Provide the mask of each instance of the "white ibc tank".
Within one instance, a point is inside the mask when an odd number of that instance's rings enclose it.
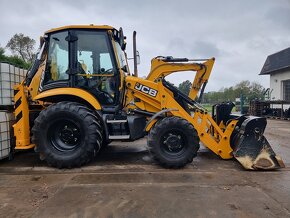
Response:
[[[13,89],[14,85],[21,83],[24,79],[26,75],[27,71],[23,69],[19,68],[7,63],[0,63],[0,106],[8,106],[13,105],[13,100],[14,94]]]
[[[14,118],[13,113],[11,113],[7,111],[0,111],[0,159],[8,158],[11,152],[11,148],[12,144],[11,145],[11,140],[13,136],[12,129],[12,125]]]

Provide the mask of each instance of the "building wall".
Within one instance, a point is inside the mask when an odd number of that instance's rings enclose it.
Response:
[[[285,71],[287,72],[277,73],[270,75],[270,90],[273,90],[271,94],[271,100],[283,100],[283,87],[282,82],[285,80],[290,80],[290,71]]]

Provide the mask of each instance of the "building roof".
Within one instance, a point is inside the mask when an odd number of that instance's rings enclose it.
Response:
[[[273,74],[279,72],[283,72],[289,69],[290,69],[290,47],[276,53],[272,54],[268,56],[261,71],[259,75]]]

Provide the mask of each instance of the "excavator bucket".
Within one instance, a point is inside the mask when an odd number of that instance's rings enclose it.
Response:
[[[233,153],[234,157],[240,162],[245,169],[254,170],[269,170],[281,168],[285,167],[285,166],[281,158],[275,154],[269,143],[263,134],[266,127],[267,122],[266,118],[251,116],[246,117],[242,116],[240,118],[242,122],[239,131],[235,136],[232,144],[234,152]]]

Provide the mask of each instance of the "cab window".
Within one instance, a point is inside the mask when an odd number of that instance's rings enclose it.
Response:
[[[104,74],[112,75],[116,73],[116,70],[113,64],[113,59],[111,51],[109,46],[109,42],[107,38],[108,37],[105,32],[87,31],[78,31],[76,32],[78,38],[77,43],[78,63],[82,68],[78,70],[84,73],[88,73],[93,75]]]
[[[110,45],[110,41],[108,35],[106,31],[96,31],[80,30],[75,32],[78,39],[76,43],[77,53],[77,86],[87,90],[91,93],[94,94],[101,104],[106,105],[114,104],[116,101],[116,97],[118,90],[118,78],[117,69],[114,60],[114,54]]]
[[[48,54],[46,72],[44,80],[44,83],[48,83],[61,80],[68,80],[69,77],[67,73],[69,63],[68,56],[68,42],[65,40],[68,34],[67,30],[62,32],[54,33],[49,36],[49,42]]]

